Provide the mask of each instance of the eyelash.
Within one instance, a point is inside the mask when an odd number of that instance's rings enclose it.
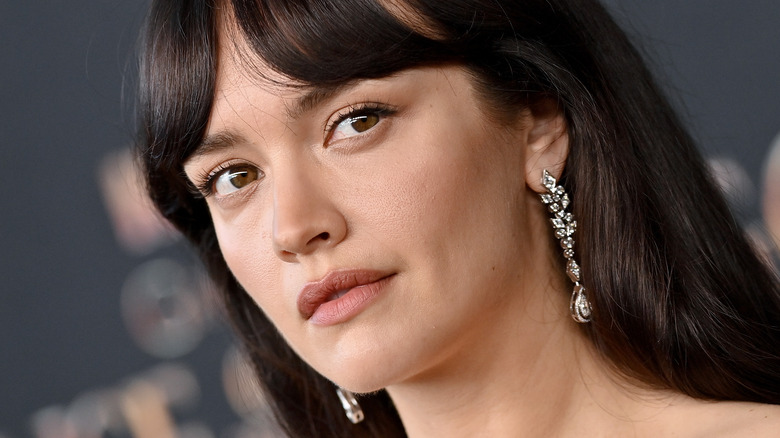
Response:
[[[242,162],[225,162],[208,172],[204,172],[195,179],[194,184],[197,191],[196,194],[204,198],[206,198],[214,194],[214,186],[217,179],[223,172],[242,164],[247,166],[251,166]]]
[[[324,130],[325,136],[325,143],[328,143],[339,124],[348,119],[368,115],[378,115],[380,118],[380,123],[382,118],[395,114],[398,111],[388,104],[376,102],[367,102],[365,103],[355,104],[338,111],[332,119],[326,125]]]

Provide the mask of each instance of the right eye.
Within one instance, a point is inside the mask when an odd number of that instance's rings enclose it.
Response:
[[[218,172],[211,178],[211,182],[214,193],[218,196],[227,196],[240,190],[262,177],[262,172],[255,167],[248,165],[234,165]]]

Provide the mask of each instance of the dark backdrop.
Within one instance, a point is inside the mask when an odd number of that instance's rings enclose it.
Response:
[[[122,89],[145,2],[140,0],[83,0],[75,3],[58,0],[0,0],[0,309],[0,437],[32,436],[32,420],[72,413],[87,394],[126,387],[129,378],[145,375],[157,365],[175,363],[196,379],[199,396],[175,410],[176,421],[198,426],[191,429],[217,437],[229,436],[227,430],[240,419],[228,406],[221,382],[221,363],[232,339],[219,325],[208,321],[201,326],[202,338],[189,352],[164,355],[149,353],[130,335],[122,317],[120,292],[130,276],[149,261],[167,258],[189,268],[195,264],[179,242],[137,252],[117,243],[101,194],[98,170],[107,153],[125,148],[131,140],[131,105],[123,103]],[[664,83],[676,97],[704,151],[735,192],[733,200],[745,225],[765,237],[761,228],[760,206],[765,162],[773,139],[780,130],[780,3],[773,1],[697,0],[675,1],[614,0],[607,2],[648,51]]]

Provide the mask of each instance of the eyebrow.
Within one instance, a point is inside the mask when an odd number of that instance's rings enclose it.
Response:
[[[223,150],[231,148],[238,144],[247,141],[244,137],[239,134],[232,131],[221,131],[214,134],[208,135],[205,137],[186,160],[188,161]]]
[[[347,89],[356,85],[355,81],[351,81],[329,85],[321,85],[308,87],[304,93],[293,101],[287,108],[287,117],[294,120],[299,118],[307,112],[315,108],[319,105]]]
[[[292,103],[286,106],[286,110],[287,118],[293,120],[298,119],[324,102],[330,99],[334,96],[355,85],[354,81],[332,85],[308,87],[302,95],[294,99]],[[247,141],[244,137],[237,133],[230,131],[221,131],[214,134],[207,135],[193,151],[187,161],[233,147],[237,144]]]

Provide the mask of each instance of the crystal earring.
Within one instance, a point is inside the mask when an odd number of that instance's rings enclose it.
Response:
[[[556,238],[558,239],[563,250],[563,254],[567,261],[566,266],[567,275],[574,284],[573,290],[570,302],[570,312],[573,319],[579,323],[586,323],[591,321],[592,307],[587,297],[585,288],[580,283],[580,268],[574,259],[574,243],[573,235],[576,230],[577,224],[570,212],[565,211],[571,201],[563,187],[557,184],[557,180],[545,169],[542,178],[542,185],[547,189],[547,193],[541,194],[541,200],[547,207],[552,216],[551,220]]]
[[[353,393],[340,387],[337,387],[336,391],[346,415],[349,420],[354,424],[359,423],[364,420],[364,413]]]

